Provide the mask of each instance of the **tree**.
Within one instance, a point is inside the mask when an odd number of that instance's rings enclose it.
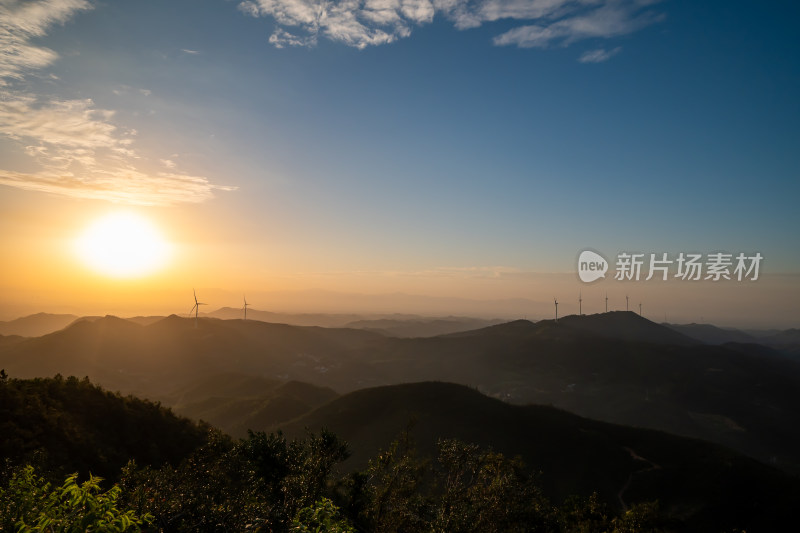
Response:
[[[292,524],[291,531],[299,533],[355,533],[355,529],[341,516],[339,510],[329,498],[323,498],[313,505],[302,508],[297,514]]]
[[[366,471],[352,476],[349,481],[348,510],[351,517],[355,517],[357,524],[377,533],[427,531],[430,515],[428,501],[421,489],[421,483],[426,473],[426,464],[417,458],[415,445],[408,427],[389,447],[370,462]]]
[[[523,531],[527,532],[550,531],[556,526],[552,507],[533,481],[532,477],[526,474],[522,461],[518,459],[508,459],[502,454],[482,449],[476,445],[463,443],[457,440],[440,440],[438,460],[442,468],[441,477],[443,481],[442,494],[432,527],[433,531],[450,532],[504,532]]]

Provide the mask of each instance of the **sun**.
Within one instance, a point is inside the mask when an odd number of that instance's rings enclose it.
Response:
[[[81,260],[88,266],[99,273],[116,278],[131,278],[140,277],[153,273],[165,264],[169,255],[169,246],[154,225],[144,218],[134,213],[126,212],[116,212],[98,219],[88,226],[76,241],[76,251]]]

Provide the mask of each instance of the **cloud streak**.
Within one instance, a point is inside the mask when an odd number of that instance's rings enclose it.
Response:
[[[529,22],[494,37],[493,43],[498,46],[514,45],[523,48],[546,48],[554,46],[566,46],[585,39],[605,39],[629,34],[661,20],[662,15],[650,9],[659,0],[247,0],[238,4],[241,12],[254,17],[272,17],[278,26],[270,38],[270,42],[277,47],[294,46],[316,46],[320,37],[358,48],[390,43],[409,36],[414,28],[432,22],[437,15],[452,22],[456,28],[463,30],[502,20],[522,21]]]
[[[584,63],[600,63],[608,60],[621,51],[621,47],[617,47],[610,50],[602,49],[598,49],[587,51],[580,56],[579,62]]]
[[[45,0],[37,2],[24,2],[16,0],[1,0],[0,5],[0,85],[7,85],[10,80],[21,80],[27,72],[48,66],[54,62],[58,56],[55,52],[47,48],[31,44],[31,39],[45,35],[47,28],[58,23],[64,23],[78,11],[91,9],[91,5],[85,0]]]
[[[39,169],[32,172],[22,172],[0,168],[0,184],[30,190],[75,197],[141,205],[168,205],[184,202],[201,202],[213,197],[214,190],[232,190],[232,188],[213,185],[207,178],[180,173],[173,165],[160,172],[148,172],[143,168],[151,166],[133,147],[135,132],[121,130],[113,123],[114,111],[96,108],[91,99],[61,99],[39,96],[18,88],[25,78],[57,60],[58,55],[50,49],[32,44],[32,39],[44,36],[51,25],[66,22],[78,12],[92,8],[85,0],[42,0],[36,1],[0,0],[0,135],[18,146],[21,151],[38,164]],[[151,91],[141,90],[146,97]]]

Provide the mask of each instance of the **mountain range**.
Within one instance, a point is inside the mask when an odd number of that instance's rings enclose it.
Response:
[[[250,320],[201,318],[195,327],[195,320],[174,316],[142,322],[111,317],[75,321],[67,328],[41,337],[0,342],[0,366],[14,377],[51,376],[55,374],[86,376],[108,388],[160,401],[194,417],[213,420],[238,434],[247,428],[264,429],[286,421],[287,416],[301,416],[336,394],[344,394],[364,388],[433,380],[459,383],[514,404],[549,404],[592,419],[661,430],[720,443],[787,471],[800,472],[800,364],[776,349],[750,343],[705,344],[695,338],[627,311],[532,322],[521,320],[430,338],[398,338],[368,330],[295,326]],[[226,381],[237,375],[257,380],[253,386],[235,385],[222,395],[207,385],[215,380]],[[280,388],[293,381],[330,391],[318,400]],[[187,395],[192,386],[198,393]]]

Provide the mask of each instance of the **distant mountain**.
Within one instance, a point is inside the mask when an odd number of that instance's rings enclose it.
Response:
[[[337,328],[344,327],[348,323],[362,319],[363,315],[353,314],[298,313],[284,313],[264,311],[248,308],[247,316],[248,320],[254,320],[273,323],[301,326],[313,326]],[[227,320],[236,319],[243,319],[244,314],[242,309],[224,307],[206,314],[205,316]]]
[[[126,320],[110,316],[95,320],[80,320],[61,331],[0,347],[0,368],[5,368],[12,377],[38,377],[56,374],[86,376],[108,388],[164,401],[176,390],[204,377],[230,372],[269,377],[278,381],[298,380],[338,388],[350,388],[359,384],[359,376],[369,375],[361,363],[347,356],[349,352],[385,342],[385,337],[367,331],[271,324],[253,320],[224,320],[201,318],[196,329],[194,320],[173,315],[145,326]]]
[[[253,386],[244,382],[238,396],[200,386],[192,400],[197,416],[239,416],[246,421],[246,406],[262,414],[258,424],[270,423],[276,410],[255,400],[261,393],[252,389],[271,383],[298,381],[344,393],[368,387],[431,380],[450,381],[475,387],[487,394],[514,403],[551,404],[584,416],[622,424],[653,428],[717,442],[794,472],[800,472],[800,364],[770,348],[741,344],[709,346],[629,312],[616,312],[598,315],[572,316],[535,323],[521,320],[470,331],[428,338],[394,338],[363,330],[294,326],[253,321],[200,318],[197,329],[193,319],[171,316],[145,326],[113,317],[78,322],[60,332],[0,346],[0,365],[13,377],[51,376],[57,373],[89,377],[108,388],[176,404],[193,384],[225,374],[243,374],[256,379]],[[284,411],[295,416],[312,403],[293,401]]]
[[[79,317],[69,314],[60,314],[38,313],[9,321],[0,321],[0,335],[17,335],[25,337],[37,337],[62,329]]]
[[[570,315],[559,319],[557,324],[552,321],[543,321],[539,327],[553,327],[557,325],[559,335],[564,335],[563,329],[567,328],[574,331],[567,333],[575,338],[578,332],[585,334],[628,342],[637,342],[668,345],[687,346],[698,344],[696,340],[650,321],[633,312],[619,311],[614,311],[606,313],[589,315]]]
[[[551,498],[560,501],[572,493],[586,496],[597,490],[604,500],[616,507],[656,499],[667,513],[682,520],[690,531],[727,531],[734,527],[766,531],[787,523],[793,499],[800,495],[800,481],[719,446],[654,431],[614,425],[586,419],[547,406],[513,406],[485,396],[464,386],[430,382],[364,389],[343,396],[280,428],[290,436],[302,437],[307,429],[316,430],[326,427],[350,443],[353,454],[344,467],[362,469],[369,458],[388,446],[403,428],[409,428],[421,454],[430,457],[434,455],[437,439],[454,438],[492,448],[508,456],[520,455],[534,471],[541,471],[539,482]]]
[[[757,338],[738,329],[724,329],[708,324],[698,324],[694,323],[681,325],[677,324],[661,324],[686,336],[707,344],[719,345],[731,342],[742,343],[754,343],[758,342]]]
[[[18,343],[25,340],[27,338],[17,335],[0,335],[0,348]]]
[[[795,346],[800,345],[800,329],[793,329],[785,330],[774,335],[761,339],[761,341],[767,344],[775,346]]]
[[[140,466],[179,462],[204,441],[206,430],[184,418],[177,417],[169,410],[156,404],[131,397],[124,397],[107,392],[87,381],[60,377],[28,380],[10,379],[0,382],[0,455],[14,464],[33,463],[48,470],[55,469],[64,473],[80,471],[83,477],[90,473],[114,480],[128,460],[135,459]]]
[[[426,337],[480,328],[503,321],[498,319],[490,320],[466,317],[449,316],[445,317],[428,317],[411,314],[337,314],[315,313],[283,313],[264,311],[248,308],[247,319],[266,322],[302,326],[314,326],[338,328],[364,329],[395,337]],[[243,309],[224,307],[209,313],[205,316],[227,320],[244,318]]]
[[[393,337],[409,338],[416,337],[430,337],[478,329],[503,322],[499,319],[489,320],[464,317],[448,317],[444,318],[383,319],[361,320],[348,323],[343,327],[358,329],[365,329]]]

